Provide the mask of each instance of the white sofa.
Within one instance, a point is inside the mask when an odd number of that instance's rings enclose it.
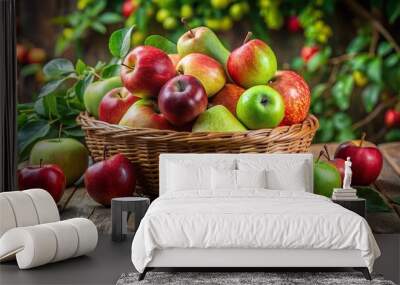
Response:
[[[47,191],[40,189],[31,189],[31,190],[7,192],[0,193],[0,215],[1,219],[0,228],[0,262],[16,259],[20,269],[27,269],[62,260],[86,254],[94,250],[97,244],[98,235],[96,227],[90,220],[82,218],[78,218],[62,221],[60,221],[59,213],[56,205],[53,199]]]

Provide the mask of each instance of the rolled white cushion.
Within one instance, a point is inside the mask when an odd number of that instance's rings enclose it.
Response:
[[[33,201],[29,195],[21,191],[14,191],[12,192],[4,192],[0,194],[3,198],[4,197],[9,201],[15,217],[17,227],[23,227],[28,226],[35,225],[39,223],[38,215],[35,207]]]
[[[72,218],[74,219],[65,220],[64,222],[71,224],[76,230],[78,234],[78,247],[74,255],[74,257],[82,255],[92,251],[96,248],[98,240],[98,234],[97,229],[93,222],[87,219],[83,218]]]
[[[17,227],[15,217],[10,202],[4,196],[0,195],[0,237],[6,232],[10,229]]]
[[[85,254],[95,249],[98,239],[97,230],[94,224],[89,220],[81,218],[74,219],[26,227],[20,227],[9,230],[0,238],[0,261],[8,260],[15,256],[20,269],[27,269],[43,265],[51,262],[55,262]]]
[[[42,189],[29,189],[22,192],[29,195],[33,202],[36,209],[36,212],[38,216],[39,222],[41,224],[55,222],[60,220],[60,218],[57,206],[54,200],[50,194],[46,191]]]

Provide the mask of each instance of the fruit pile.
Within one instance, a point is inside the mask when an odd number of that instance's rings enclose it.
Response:
[[[235,132],[302,123],[308,115],[310,104],[310,89],[302,77],[293,71],[277,71],[277,61],[274,52],[265,42],[257,39],[250,40],[252,34],[248,33],[242,45],[231,52],[226,49],[212,30],[206,27],[198,27],[189,30],[180,37],[176,47],[177,53],[169,54],[154,46],[149,45],[139,46],[130,51],[122,61],[120,76],[92,83],[86,90],[84,96],[85,107],[90,114],[105,122],[136,128],[148,128],[198,132]]]

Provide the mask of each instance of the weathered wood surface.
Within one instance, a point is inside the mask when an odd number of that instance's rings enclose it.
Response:
[[[381,195],[391,208],[392,212],[367,213],[367,219],[371,227],[375,233],[400,233],[400,177],[396,170],[396,165],[400,170],[400,143],[383,144],[379,146],[385,158],[383,168],[379,177],[373,186]],[[106,208],[93,201],[86,192],[85,188],[82,187],[75,190],[71,188],[67,189],[59,204],[62,219],[66,219],[74,217],[83,217],[88,218],[94,222],[100,232],[111,234],[111,212],[109,208]],[[319,144],[311,146],[311,151],[316,157],[324,145]],[[333,156],[337,144],[328,144],[329,153]],[[134,219],[130,217],[128,220],[128,228],[133,229]]]

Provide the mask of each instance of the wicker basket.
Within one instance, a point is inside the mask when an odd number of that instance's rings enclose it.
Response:
[[[202,133],[180,132],[168,130],[146,129],[138,129],[109,124],[95,119],[86,113],[81,113],[77,119],[86,134],[86,142],[91,154],[95,161],[103,160],[104,146],[107,145],[108,155],[122,153],[134,163],[138,172],[138,181],[140,192],[153,198],[158,197],[158,161],[160,153],[293,153],[308,152],[312,140],[319,125],[318,120],[312,114],[301,124],[279,127],[272,129],[263,129],[243,132],[221,133]]]

